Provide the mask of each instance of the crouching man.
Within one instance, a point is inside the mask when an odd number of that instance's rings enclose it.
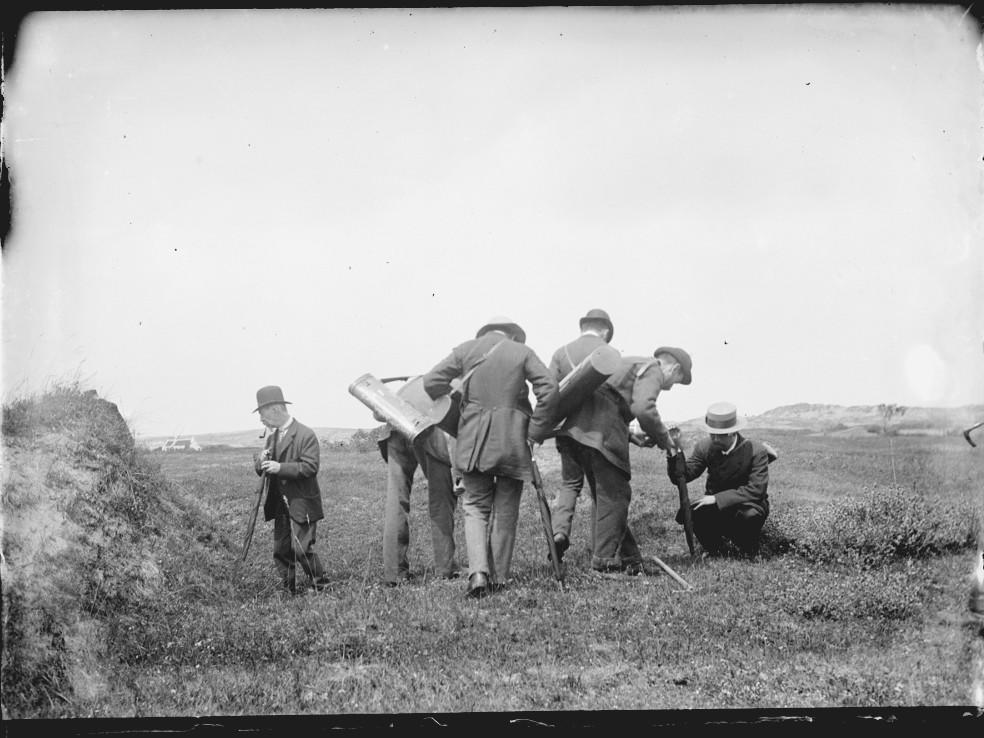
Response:
[[[710,436],[697,443],[688,458],[681,452],[668,459],[668,476],[675,485],[681,476],[687,483],[707,472],[705,494],[691,504],[694,533],[705,551],[712,556],[722,554],[725,539],[732,541],[742,554],[753,557],[758,551],[760,532],[770,511],[767,492],[770,462],[776,457],[767,444],[745,438],[740,432],[746,422],[738,417],[735,405],[722,402],[710,405],[702,425]],[[676,522],[683,525],[683,509],[676,514]]]

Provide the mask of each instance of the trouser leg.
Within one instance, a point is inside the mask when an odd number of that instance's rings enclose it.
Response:
[[[719,553],[722,547],[723,527],[723,522],[720,509],[715,505],[705,505],[692,509],[692,522],[695,535],[704,550],[713,554]]]
[[[469,575],[479,572],[489,575],[489,553],[488,548],[489,520],[492,509],[493,493],[495,482],[494,476],[470,472],[463,475],[465,490],[462,496],[462,502]]]
[[[299,562],[305,572],[313,581],[322,579],[324,575],[324,570],[319,557],[314,550],[314,545],[316,541],[317,522],[305,523],[298,523],[296,521],[292,523],[293,533],[292,540],[295,560]]]
[[[739,507],[731,518],[727,533],[731,539],[742,553],[749,556],[757,555],[761,530],[765,521],[765,515],[753,507]]]
[[[457,498],[454,493],[451,467],[427,455],[421,460],[428,482],[428,502],[434,563],[438,576],[452,576],[458,568],[455,558],[454,527],[454,515]]]
[[[631,489],[627,475],[609,462],[599,452],[589,448],[587,455],[595,488],[595,538],[592,559],[592,567],[597,569],[618,568],[623,564],[621,556],[625,554],[633,556],[638,560],[639,552],[634,538],[628,528],[628,514],[631,497]]]
[[[296,569],[289,518],[284,511],[276,515],[274,519],[274,544],[273,557],[283,586],[293,592],[296,588]]]
[[[492,572],[496,583],[504,583],[509,576],[515,542],[523,483],[522,480],[499,476],[496,480],[493,496],[493,509],[490,544],[492,560]]]
[[[387,489],[384,510],[383,551],[383,579],[389,583],[395,583],[409,577],[409,565],[407,554],[410,538],[409,516],[412,482],[418,463],[415,454],[404,437],[393,431],[387,442]]]
[[[298,564],[313,581],[324,577],[324,570],[320,559],[313,549],[316,539],[317,522],[299,523],[292,521],[286,513],[280,513],[274,519],[274,559],[284,587],[292,591],[296,590],[296,568]]]
[[[561,484],[554,505],[552,516],[552,526],[554,535],[562,534],[570,540],[573,517],[575,513],[577,501],[582,491],[584,483],[584,471],[576,456],[576,442],[564,436],[558,436],[555,441],[560,456],[561,468]]]

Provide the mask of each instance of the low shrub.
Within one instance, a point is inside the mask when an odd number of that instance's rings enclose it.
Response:
[[[763,530],[763,552],[776,554],[793,553],[814,562],[851,565],[863,570],[906,559],[915,559],[963,550],[975,546],[980,514],[967,502],[932,498],[895,486],[887,488],[866,488],[860,497],[837,500],[826,505],[788,508],[768,520]]]

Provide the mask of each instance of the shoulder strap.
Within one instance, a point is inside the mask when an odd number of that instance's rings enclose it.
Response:
[[[565,356],[570,366],[568,373],[573,372],[576,367],[576,365],[571,356],[568,350],[568,345],[565,345],[563,348]]]
[[[653,359],[641,364],[635,371],[635,378],[637,379],[643,375],[650,367],[658,363],[658,359]]]
[[[462,377],[461,390],[460,390],[462,402],[464,402],[464,399],[468,382],[478,367],[503,343],[510,339],[504,339],[495,344],[482,356],[475,363],[467,373]]]

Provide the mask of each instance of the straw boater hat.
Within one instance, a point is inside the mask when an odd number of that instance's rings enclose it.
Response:
[[[736,432],[744,428],[746,424],[745,418],[738,418],[736,406],[728,402],[717,402],[708,408],[702,427],[706,431],[713,434],[726,434]]]
[[[680,365],[683,371],[683,378],[680,383],[688,386],[691,382],[692,359],[687,352],[680,348],[663,346],[656,349],[653,354],[654,358],[661,353],[667,353],[673,356]]]
[[[515,341],[525,344],[526,336],[525,331],[517,324],[507,317],[499,315],[492,318],[483,326],[477,331],[476,338],[479,338],[491,330],[500,330],[512,336]]]
[[[292,404],[284,399],[282,390],[279,386],[271,385],[260,388],[256,393],[257,401],[257,408],[252,412],[257,412],[264,407],[273,404]]]
[[[585,321],[600,321],[606,323],[608,327],[608,336],[605,342],[610,342],[614,332],[614,328],[610,318],[606,311],[599,309],[591,309],[579,320],[579,327],[583,330]]]

